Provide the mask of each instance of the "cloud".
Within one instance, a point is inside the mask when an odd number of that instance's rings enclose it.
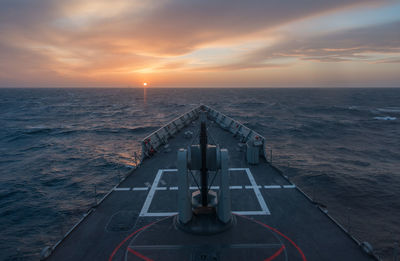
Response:
[[[384,63],[397,63],[400,58],[400,21],[396,22],[372,26],[341,31],[336,32],[304,37],[300,35],[287,35],[271,46],[254,50],[240,57],[240,61],[226,66],[226,69],[230,67],[235,68],[238,63],[242,67],[251,68],[274,62],[280,59],[284,61],[290,58],[294,58],[307,61],[328,62],[361,61],[374,62],[376,54],[390,55],[391,57],[383,59],[379,59],[375,62]]]
[[[36,80],[49,74],[56,75],[61,81],[65,77],[75,77],[80,78],[124,74],[134,74],[144,68],[153,68],[161,70],[174,69],[186,69],[194,71],[213,71],[272,68],[286,65],[275,62],[275,58],[292,57],[307,60],[329,60],[362,59],[367,58],[358,52],[364,48],[355,44],[348,39],[371,41],[366,33],[352,36],[350,32],[345,35],[329,35],[308,39],[293,39],[287,38],[290,42],[258,50],[242,57],[234,63],[211,64],[202,66],[192,66],[190,62],[172,59],[192,52],[205,46],[220,43],[230,44],[238,39],[251,39],[256,34],[262,34],[267,31],[297,20],[335,10],[349,8],[357,5],[382,4],[387,1],[371,0],[345,0],[327,1],[291,0],[282,1],[274,0],[231,1],[163,0],[134,1],[122,0],[109,1],[105,0],[34,0],[0,0],[0,67],[8,78],[18,79],[21,73],[28,79]],[[376,43],[375,50],[388,51],[387,46],[393,44],[393,38],[389,38],[386,45],[382,45],[382,40]],[[353,52],[350,48],[360,48]],[[347,42],[338,42],[337,38]],[[332,41],[328,47],[326,42]],[[367,48],[372,51],[372,45]]]

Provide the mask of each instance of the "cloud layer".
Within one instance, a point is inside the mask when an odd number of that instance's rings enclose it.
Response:
[[[68,1],[56,0],[0,0],[0,86],[13,85],[30,86],[47,85],[90,85],[102,83],[106,85],[124,85],[137,82],[151,74],[168,84],[180,82],[176,71],[191,73],[194,82],[204,76],[201,72],[233,72],[243,70],[265,71],[275,68],[290,69],[293,64],[304,62],[364,62],[395,65],[400,59],[399,28],[400,22],[389,23],[324,33],[303,37],[299,34],[286,33],[279,28],[307,19],[322,17],[326,14],[363,7],[389,5],[392,1],[364,0],[312,1],[305,0],[269,1],[203,1],[165,0],[161,1],[95,0]],[[229,55],[223,55],[209,50],[216,47],[226,49]],[[174,79],[166,76],[175,70]],[[257,43],[254,47],[238,48],[243,45],[252,47],[252,43]],[[272,44],[265,39],[273,39]]]

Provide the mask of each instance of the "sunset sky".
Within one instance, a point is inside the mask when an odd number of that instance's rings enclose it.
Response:
[[[400,87],[400,1],[372,0],[262,0],[255,1],[161,0],[0,0],[0,87],[128,87],[142,86],[145,81],[149,87],[367,87]]]

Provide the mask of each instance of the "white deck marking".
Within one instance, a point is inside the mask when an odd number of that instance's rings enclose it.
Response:
[[[247,169],[245,168],[229,168],[230,171],[244,171]]]
[[[144,217],[159,217],[170,216],[178,214],[178,212],[148,212],[156,191],[161,190],[178,190],[178,186],[162,187],[158,187],[163,173],[166,172],[176,172],[178,169],[159,169],[154,180],[149,192],[147,196],[139,216]],[[270,215],[270,212],[266,203],[262,195],[261,196],[260,188],[263,188],[263,186],[257,185],[253,176],[249,168],[230,168],[229,171],[245,171],[252,185],[248,186],[230,186],[230,189],[252,189],[256,195],[258,201],[262,211],[232,211],[233,213],[241,215]],[[133,188],[132,191],[137,190],[148,190],[148,187],[141,188]],[[189,189],[192,190],[196,190],[199,188],[196,186],[190,186]],[[219,189],[219,186],[211,186],[211,189]],[[127,188],[119,191],[129,191],[131,188]],[[270,185],[278,188],[282,187],[279,185]],[[286,185],[288,189],[294,185]]]
[[[268,213],[265,213],[265,211],[232,211],[232,213],[240,215],[248,215],[246,216],[255,215],[270,215],[270,213],[266,214]]]
[[[177,212],[149,212],[142,214],[141,215],[141,216],[146,217],[163,217],[176,215],[179,213]]]
[[[161,177],[163,173],[163,170],[158,170],[158,171],[150,190],[147,196],[139,216],[145,216],[146,212],[147,213],[153,198],[158,184]]]
[[[247,169],[245,168],[229,168],[229,171],[244,171]],[[177,172],[177,169],[163,169],[163,172]]]
[[[262,185],[257,185],[258,188],[273,189],[283,189],[281,188],[287,189],[296,188],[296,185],[268,185],[260,186]],[[112,189],[115,191],[145,191],[149,190],[149,187],[131,187],[133,188],[127,187],[119,187]],[[231,191],[232,190],[245,189],[253,189],[255,188],[251,185],[248,185],[244,186],[230,186]],[[178,186],[164,186],[162,187],[157,187],[156,190],[178,190]],[[191,190],[198,190],[198,186],[192,186],[188,188]],[[218,190],[219,190],[219,186],[211,186],[211,189]]]
[[[296,188],[296,185],[292,184],[294,185],[283,185],[283,188]]]
[[[177,169],[164,169],[161,171],[166,172],[177,172]]]
[[[129,188],[114,188],[114,191],[128,191],[132,188],[127,187]]]
[[[255,188],[251,185],[247,185],[246,184],[245,189],[253,189]],[[257,188],[262,188],[262,186],[258,185],[257,184]]]
[[[145,191],[149,190],[149,187],[135,187],[131,189],[134,191]]]
[[[253,176],[249,168],[247,168],[245,169],[251,184],[252,184],[253,188],[254,191],[259,202],[261,208],[265,215],[270,215],[270,212],[259,189]]]
[[[264,188],[267,189],[280,189],[283,188],[279,185],[265,185]]]

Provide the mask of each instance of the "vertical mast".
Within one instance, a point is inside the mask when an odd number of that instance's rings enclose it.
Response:
[[[202,206],[207,206],[208,204],[207,193],[208,195],[208,176],[206,164],[207,150],[207,143],[206,122],[206,112],[202,112],[201,115],[200,138],[201,160],[201,196]]]

